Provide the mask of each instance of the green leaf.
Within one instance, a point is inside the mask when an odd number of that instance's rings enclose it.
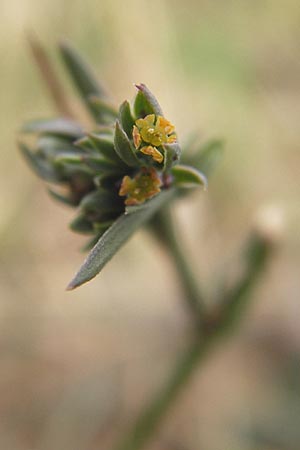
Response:
[[[86,234],[90,234],[94,233],[94,231],[93,224],[83,215],[79,215],[71,222],[69,226],[71,230],[72,230],[79,233]]]
[[[126,133],[129,138],[132,138],[132,132],[134,124],[134,119],[132,115],[130,105],[128,101],[124,101],[121,105],[119,111],[119,119],[122,126],[122,127]]]
[[[82,158],[82,162],[86,164],[89,168],[93,170],[93,172],[101,173],[114,174],[118,174],[123,173],[123,172],[122,168],[116,165],[113,161],[107,160],[107,159],[97,155],[84,155]]]
[[[84,131],[80,125],[76,122],[69,119],[63,118],[55,118],[53,119],[41,119],[27,122],[21,130],[21,132],[28,133],[41,133],[50,134],[56,136],[66,137],[74,139],[74,140],[79,138],[83,135]]]
[[[203,145],[201,147],[196,154],[189,158],[188,162],[193,166],[194,166],[207,176],[211,174],[219,162],[223,154],[224,148],[224,141],[215,139],[209,141]]]
[[[23,156],[27,162],[36,174],[41,178],[49,182],[60,183],[64,181],[64,177],[57,172],[49,163],[49,162],[37,155],[30,151],[26,145],[22,143],[19,143],[19,147]]]
[[[135,167],[140,165],[140,163],[128,138],[125,132],[121,127],[119,122],[117,119],[116,123],[115,134],[115,138],[114,142],[116,151],[119,156],[127,165],[131,167]]]
[[[68,138],[46,135],[41,135],[37,141],[37,146],[38,151],[46,157],[50,159],[54,158],[58,154],[62,152],[66,153],[67,152],[81,152],[81,149],[76,148],[76,146],[72,144]]]
[[[123,202],[121,198],[117,195],[103,189],[99,189],[96,191],[92,192],[84,197],[80,204],[80,209],[87,213],[92,212],[96,212],[94,213],[100,212],[101,214],[109,212],[117,211],[121,211],[123,207]]]
[[[91,68],[78,52],[67,42],[60,43],[60,49],[63,60],[68,71],[77,89],[83,100],[93,117],[97,120],[99,119],[99,108],[93,104],[90,100],[92,96],[96,96],[100,98],[106,98],[106,94],[104,89],[98,81]]]
[[[74,144],[75,146],[88,151],[93,151],[95,150],[95,146],[89,136],[85,136],[75,141]]]
[[[175,184],[179,187],[189,188],[193,188],[201,185],[204,189],[207,189],[207,179],[204,174],[199,171],[193,167],[185,165],[176,165],[170,170],[174,178]]]
[[[94,177],[94,183],[96,187],[100,187],[108,190],[112,190],[116,188],[120,181],[120,179],[122,175],[119,173],[110,172],[106,171],[101,174]]]
[[[164,153],[164,172],[168,172],[174,164],[178,161],[179,161],[181,153],[181,149],[178,143],[175,143],[171,144],[167,144],[163,145]]]
[[[83,155],[79,153],[73,152],[62,152],[58,154],[55,157],[53,162],[56,163],[66,164],[70,163],[77,164],[81,164],[83,160]]]
[[[141,85],[136,85],[138,92],[135,99],[134,106],[134,111],[137,118],[144,117],[149,114],[153,114],[163,116],[162,110],[157,100],[148,88],[143,84],[139,84]]]
[[[169,202],[175,193],[174,189],[170,189],[162,192],[148,202],[148,207],[135,212],[131,214],[122,214],[103,235],[91,251],[77,274],[68,286],[68,290],[73,289],[94,278],[127,240],[133,235],[135,231],[154,215],[163,205]]]
[[[80,175],[93,177],[94,176],[94,172],[92,168],[91,168],[86,164],[79,163],[78,161],[68,162],[62,160],[58,160],[57,159],[53,160],[53,165],[57,171],[63,178],[64,179],[69,179],[69,178],[74,176],[75,175]]]
[[[108,102],[97,96],[94,96],[94,95],[89,97],[89,102],[95,113],[96,115],[96,111],[98,116],[97,118],[97,122],[105,124],[108,124],[113,123],[118,116],[118,113],[116,109]]]
[[[48,191],[52,198],[56,200],[69,206],[73,207],[77,205],[77,202],[73,199],[57,192],[52,190],[53,189],[48,189]]]
[[[117,166],[115,162],[107,159],[100,154],[93,152],[95,153],[63,152],[62,152],[57,154],[53,160],[53,164],[62,166],[67,165],[77,165],[83,168],[85,164],[89,170],[91,169],[96,172],[109,171],[109,172],[118,173],[122,172],[121,168]]]
[[[124,166],[124,164],[122,160],[116,152],[112,136],[94,133],[91,133],[89,136],[94,146],[97,150],[101,152],[104,157],[114,162],[123,166]]]

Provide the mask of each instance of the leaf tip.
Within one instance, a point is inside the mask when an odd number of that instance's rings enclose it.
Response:
[[[74,285],[73,285],[72,281],[67,285],[66,290],[67,292],[68,290],[68,292],[73,290],[77,287]]]
[[[78,282],[77,276],[77,274],[69,283],[66,288],[66,291],[72,291],[79,287],[79,286],[84,283],[79,281]]]

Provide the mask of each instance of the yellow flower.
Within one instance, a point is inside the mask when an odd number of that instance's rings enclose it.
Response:
[[[146,200],[152,197],[160,192],[161,181],[157,174],[156,170],[152,168],[147,169],[142,167],[141,172],[139,172],[133,179],[128,176],[124,176],[119,192],[119,196],[127,196],[125,204],[129,206],[141,204]]]
[[[156,147],[150,146],[145,146],[140,149],[140,150],[142,153],[150,156],[157,162],[159,163],[163,162],[163,155]]]
[[[155,116],[153,113],[144,118],[136,120],[133,130],[133,141],[136,149],[140,149],[142,142],[152,145],[144,146],[139,150],[143,153],[151,156],[156,161],[160,163],[163,161],[163,155],[156,147],[166,144],[174,143],[176,140],[175,128],[168,120],[161,116]]]
[[[141,143],[141,136],[137,127],[134,124],[133,131],[133,140],[135,148],[138,149]]]

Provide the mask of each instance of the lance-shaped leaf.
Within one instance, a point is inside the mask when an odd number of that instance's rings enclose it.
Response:
[[[179,161],[181,153],[181,149],[178,143],[175,143],[171,144],[167,144],[163,145],[164,153],[164,172],[168,172],[174,164],[178,161]]]
[[[106,98],[106,94],[104,89],[98,81],[91,68],[78,52],[68,42],[63,42],[60,46],[61,54],[66,67],[78,91],[90,112],[96,120],[99,120],[99,108],[93,104],[90,100],[92,96],[96,96],[100,98]]]
[[[89,136],[91,142],[95,149],[100,152],[103,156],[111,161],[113,161],[119,165],[124,166],[124,164],[122,160],[117,153],[115,149],[114,140],[113,142],[113,137],[109,135],[100,134],[96,133],[91,133]]]
[[[94,278],[127,240],[133,235],[135,231],[154,215],[163,205],[170,201],[175,192],[172,188],[162,192],[148,202],[147,208],[143,208],[130,214],[122,214],[103,235],[92,249],[79,271],[69,285],[68,290],[73,289]]]
[[[122,127],[126,133],[129,138],[132,138],[132,132],[134,124],[134,119],[132,115],[130,105],[128,101],[124,101],[121,105],[119,111],[119,119],[122,126]]]
[[[56,200],[69,206],[73,207],[77,205],[77,202],[69,196],[64,195],[49,188],[48,191],[52,198]]]
[[[122,211],[123,207],[123,202],[121,198],[117,195],[113,193],[103,189],[99,189],[98,191],[92,192],[84,197],[80,204],[80,209],[86,212],[93,212],[97,213],[98,212],[102,214],[104,213],[118,211]]]
[[[184,165],[175,165],[171,170],[174,180],[175,184],[179,187],[188,188],[192,188],[202,186],[205,190],[207,187],[207,179],[205,175],[193,167]]]
[[[66,164],[70,163],[71,164],[78,164],[82,163],[83,159],[82,158],[83,156],[84,155],[76,152],[62,152],[58,154],[55,157],[53,162],[56,163]]]
[[[97,222],[93,224],[94,232],[97,234],[90,239],[89,239],[87,243],[81,248],[81,251],[84,252],[91,250],[98,241],[99,239],[112,224],[114,222],[111,220],[109,221],[101,222]]]
[[[95,115],[98,114],[98,118],[97,122],[99,122],[105,124],[109,124],[113,123],[118,116],[118,111],[108,102],[97,96],[93,95],[94,96],[90,96],[88,100],[90,104],[94,111]]]
[[[99,239],[103,234],[106,230],[102,231],[98,234],[94,236],[90,239],[87,242],[80,250],[81,250],[81,252],[85,253],[86,251],[90,251],[98,241]]]
[[[200,148],[196,154],[192,156],[188,159],[188,163],[200,170],[207,176],[209,176],[215,168],[219,162],[223,154],[224,142],[221,140],[214,139],[209,141],[200,147]]]
[[[48,135],[42,135],[38,138],[36,148],[37,146],[38,151],[46,157],[50,159],[55,157],[58,153],[62,152],[66,153],[67,152],[82,152],[82,150],[73,145],[68,138],[58,136]]]
[[[84,163],[91,169],[95,172],[99,173],[99,174],[103,173],[112,174],[119,174],[123,173],[123,171],[121,167],[117,165],[112,161],[108,160],[100,155],[84,155],[82,158],[82,162]]]
[[[92,222],[87,219],[85,215],[79,215],[71,222],[69,226],[73,231],[84,234],[90,234],[94,233],[94,230]]]
[[[53,161],[53,165],[55,169],[63,178],[67,180],[75,175],[80,175],[92,177],[94,176],[94,172],[92,168],[91,168],[86,164],[79,163],[78,161],[71,161],[67,162],[66,160],[57,158]]]
[[[87,152],[94,151],[95,149],[95,147],[89,136],[85,136],[75,141],[74,144],[77,148],[83,149],[89,151]]]
[[[125,132],[121,127],[119,122],[117,119],[115,130],[115,137],[114,142],[116,151],[119,156],[127,165],[131,167],[135,167],[141,165],[135,153],[134,149],[129,140]]]
[[[49,163],[49,162],[42,158],[37,154],[35,154],[30,150],[28,148],[25,144],[19,142],[19,147],[23,156],[36,174],[41,178],[49,182],[56,183],[61,183],[64,179],[63,175],[59,174]]]
[[[117,185],[118,187],[119,185],[121,173],[107,172],[108,171],[104,172],[99,175],[95,176],[93,180],[96,187],[100,187],[108,190],[115,189]]]
[[[72,120],[64,118],[56,118],[52,119],[42,119],[38,120],[30,121],[25,124],[21,130],[21,132],[28,133],[40,133],[69,138],[73,139],[77,139],[83,136],[84,132],[83,128],[76,122]]]
[[[163,116],[162,110],[157,100],[150,90],[149,90],[145,84],[136,85],[138,92],[135,99],[134,108],[135,113],[137,117],[144,117],[149,114],[154,114],[158,116]]]

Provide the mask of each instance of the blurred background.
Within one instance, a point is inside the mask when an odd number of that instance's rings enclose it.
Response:
[[[300,106],[300,9],[298,0],[215,0],[126,0],[84,0],[2,0],[0,36],[1,83],[0,248],[0,450],[90,450],[109,447],[133,421],[141,407],[165,379],[177,355],[186,346],[188,322],[183,305],[180,286],[168,257],[146,233],[141,231],[116,255],[99,277],[76,291],[67,293],[65,287],[85,257],[79,250],[86,239],[70,232],[67,227],[74,213],[49,199],[44,184],[33,175],[19,155],[16,144],[18,129],[26,119],[55,116],[55,109],[32,58],[26,41],[28,32],[35,32],[51,56],[78,111],[80,106],[64,72],[55,46],[61,38],[69,38],[95,67],[99,76],[113,94],[117,104],[134,96],[134,82],[145,82],[158,98],[166,115],[175,124],[180,138],[197,129],[201,138],[223,137],[227,144],[223,160],[211,179],[208,193],[194,193],[185,204],[178,203],[176,209],[181,235],[199,279],[208,293],[216,289],[216,280],[223,271],[240,266],[238,253],[258,211],[269,204],[281,209],[287,219],[282,245],[255,290],[252,307],[235,336],[225,342],[207,359],[150,447],[157,450],[279,450],[300,449],[300,282],[299,183],[300,167],[299,128]]]

